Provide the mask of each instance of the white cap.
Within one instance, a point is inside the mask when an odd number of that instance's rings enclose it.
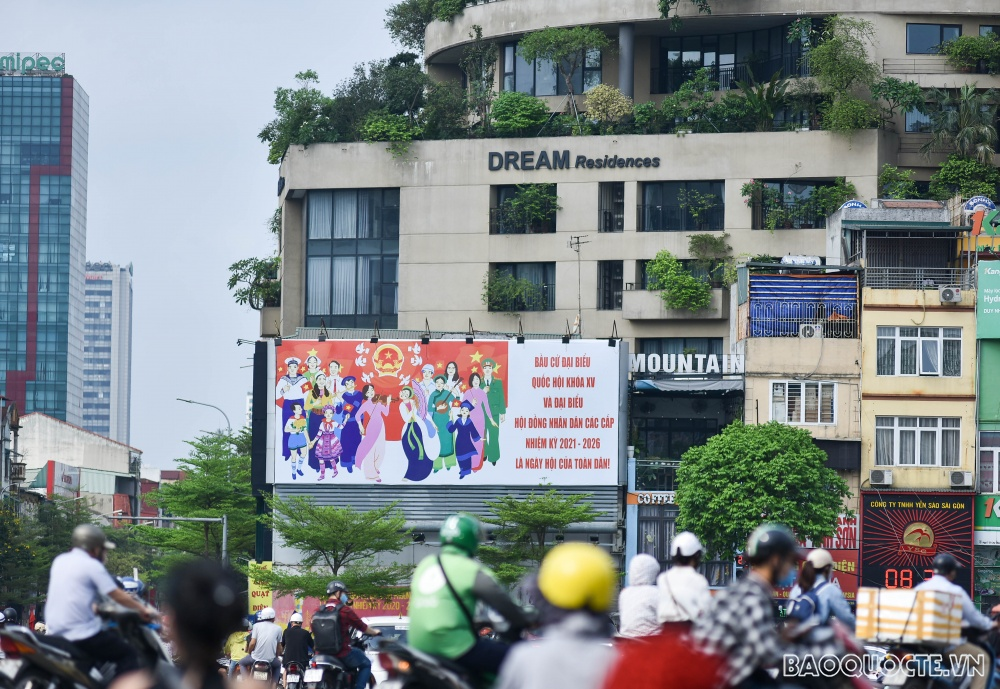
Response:
[[[271,607],[264,607],[258,614],[258,620],[275,620],[275,610]]]
[[[300,612],[295,612],[290,616],[289,621],[291,623],[303,623],[303,618]]]
[[[671,554],[675,556],[690,557],[703,550],[703,547],[698,538],[692,532],[686,531],[675,535],[671,545]]]
[[[824,568],[833,564],[833,559],[831,554],[828,550],[821,548],[816,548],[809,553],[806,559],[807,561],[812,563],[815,569],[819,570]]]

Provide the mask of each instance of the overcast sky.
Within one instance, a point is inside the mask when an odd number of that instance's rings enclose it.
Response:
[[[174,401],[180,396],[224,408],[234,429],[244,424],[246,394],[251,390],[250,346],[237,347],[237,338],[255,340],[259,333],[258,314],[234,303],[226,287],[227,267],[236,260],[274,250],[264,224],[276,207],[277,167],[266,163],[266,149],[255,136],[273,116],[273,91],[278,85],[294,86],[293,74],[308,68],[316,70],[326,92],[349,73],[355,62],[391,56],[396,50],[383,26],[384,10],[392,1],[188,0],[49,0],[45,2],[5,2],[0,27],[0,53],[66,53],[66,67],[90,96],[87,259],[134,265],[134,318],[131,440],[151,466],[165,467],[188,452],[184,441],[203,431],[226,427],[219,412]]]

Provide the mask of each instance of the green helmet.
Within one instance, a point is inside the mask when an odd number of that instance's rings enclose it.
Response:
[[[452,545],[461,549],[471,556],[476,552],[482,537],[482,531],[480,523],[472,516],[465,514],[455,514],[447,517],[440,530],[440,541],[442,545]]]

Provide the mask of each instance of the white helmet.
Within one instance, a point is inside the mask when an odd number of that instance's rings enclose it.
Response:
[[[302,623],[303,619],[302,614],[298,612],[294,612],[289,619],[289,623]]]
[[[258,613],[258,620],[274,620],[276,615],[275,610],[271,607],[266,607]]]
[[[703,550],[703,547],[698,538],[692,532],[686,531],[675,535],[671,547],[671,554],[675,557],[679,556],[684,557],[690,557]]]

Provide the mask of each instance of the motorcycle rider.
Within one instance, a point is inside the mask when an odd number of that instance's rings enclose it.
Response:
[[[140,662],[136,651],[119,635],[102,629],[102,623],[92,607],[97,596],[106,596],[122,606],[135,610],[146,622],[158,618],[158,612],[119,589],[115,580],[107,571],[103,564],[107,551],[115,547],[100,528],[92,524],[79,524],[72,533],[71,550],[56,557],[51,565],[50,578],[46,601],[46,618],[49,635],[62,637],[72,642],[87,656],[97,661],[115,663],[115,677],[140,669]]]
[[[0,615],[0,628],[6,624],[13,625],[19,625],[19,617],[15,609],[9,607],[4,609]]]
[[[289,619],[289,624],[282,637],[282,644],[284,651],[282,659],[283,669],[283,677],[287,676],[287,669],[290,663],[296,663],[301,671],[306,668],[314,646],[313,636],[302,627],[303,619],[301,612],[294,612]],[[287,682],[283,681],[283,685],[287,686]]]
[[[657,577],[657,585],[660,596],[657,611],[658,620],[661,624],[675,626],[681,631],[688,631],[693,621],[703,614],[708,608],[711,602],[708,581],[698,570],[704,549],[698,538],[692,532],[686,531],[676,535],[671,544],[672,567]]]
[[[846,601],[840,588],[831,582],[834,561],[830,552],[822,548],[816,548],[810,552],[806,559],[804,567],[812,567],[815,573],[815,579],[811,589],[813,595],[819,604],[816,613],[821,623],[826,623],[831,616],[837,619],[853,631],[856,624],[855,616],[851,613],[849,605]],[[798,585],[792,589],[789,598],[794,601],[802,592]]]
[[[441,553],[425,557],[414,572],[411,587],[409,641],[411,646],[420,651],[444,658],[462,667],[475,676],[497,673],[509,650],[507,643],[478,637],[473,615],[477,601],[481,601],[501,615],[515,628],[526,628],[533,623],[535,617],[513,602],[489,569],[473,558],[481,540],[481,526],[475,518],[465,514],[448,516],[440,530]]]
[[[253,626],[248,649],[248,655],[241,659],[238,664],[244,677],[255,661],[264,661],[270,664],[274,682],[278,682],[281,666],[278,657],[282,653],[281,641],[283,630],[274,621],[276,612],[270,607],[266,607],[258,613],[258,622]]]
[[[619,632],[620,636],[628,638],[639,638],[651,636],[659,632],[660,628],[657,618],[658,591],[655,583],[660,572],[659,562],[649,554],[636,554],[629,564],[629,584],[620,592],[619,601],[620,627]]]
[[[502,667],[495,689],[550,689],[554,687],[572,687],[576,689],[599,689],[615,658],[615,651],[608,642],[609,623],[606,613],[613,599],[616,575],[612,559],[605,550],[587,543],[565,543],[554,548],[544,557],[538,573],[537,586],[542,599],[539,603],[543,630],[542,639],[513,647]],[[650,615],[655,621],[655,613],[651,608]],[[648,555],[652,560],[658,572],[658,563]],[[655,572],[648,580],[655,580]]]
[[[949,553],[938,553],[932,561],[933,576],[914,587],[915,591],[925,590],[946,592],[960,597],[962,606],[962,625],[983,631],[996,628],[998,624],[978,611],[968,593],[960,586],[954,583],[961,565],[955,557]],[[973,667],[970,689],[983,689],[987,686],[990,675],[990,657],[985,649],[967,640],[957,646],[950,648],[948,652],[954,664],[960,656],[970,657]]]
[[[339,659],[342,664],[356,672],[356,689],[365,689],[371,674],[371,661],[362,650],[353,647],[350,642],[352,629],[374,636],[380,636],[382,631],[370,627],[361,619],[349,604],[347,585],[340,581],[331,581],[327,587],[328,602],[312,617],[312,631],[316,655],[331,655]]]
[[[252,624],[246,619],[244,619],[242,628],[231,634],[227,640],[223,650],[230,661],[228,672],[228,677],[232,677],[235,670],[239,666],[239,661],[247,655],[247,647],[249,643],[249,634],[252,629]]]
[[[747,576],[717,594],[707,613],[694,620],[692,636],[697,645],[707,652],[724,656],[726,660],[724,686],[745,689],[777,686],[777,682],[766,672],[766,667],[780,663],[783,653],[794,651],[779,634],[775,626],[772,599],[774,586],[791,586],[794,582],[799,551],[797,543],[790,530],[780,524],[762,524],[750,535],[746,550],[752,568]],[[817,649],[817,659],[826,651]]]

